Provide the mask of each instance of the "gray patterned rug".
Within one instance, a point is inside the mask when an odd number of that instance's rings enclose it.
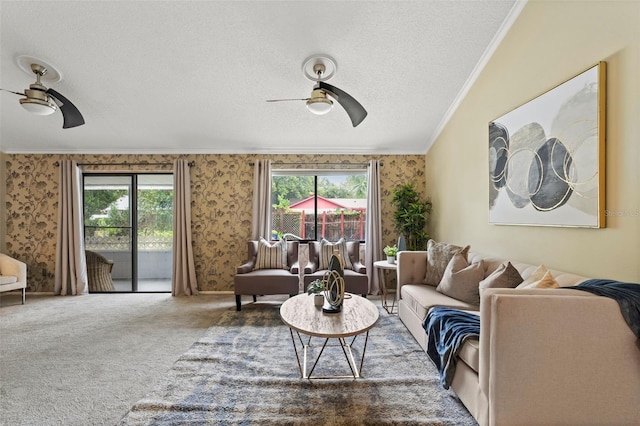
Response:
[[[381,310],[379,320],[370,333],[361,379],[336,379],[309,381],[301,379],[288,328],[281,322],[278,309],[270,306],[247,305],[242,312],[230,311],[180,358],[151,392],[135,404],[121,421],[121,425],[212,424],[393,424],[470,425],[477,424],[454,394],[441,387],[435,367],[396,316],[392,316]],[[339,345],[326,348],[314,374],[349,374],[349,369]],[[361,335],[353,346],[360,348],[365,341]],[[356,349],[353,354],[358,357],[361,351]],[[312,343],[323,343],[317,337]]]

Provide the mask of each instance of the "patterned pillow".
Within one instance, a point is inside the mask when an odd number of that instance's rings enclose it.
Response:
[[[481,290],[488,288],[515,288],[524,281],[517,269],[509,262],[505,263],[501,264],[496,270],[483,280],[481,281],[479,286]]]
[[[435,290],[439,292],[453,298],[478,307],[480,303],[479,288],[479,282],[483,279],[485,267],[483,261],[469,265],[467,260],[464,255],[458,252],[452,258],[446,268],[442,278]]]
[[[428,241],[427,252],[427,270],[423,283],[434,286],[437,286],[440,282],[444,274],[445,269],[455,254],[460,253],[466,261],[470,246],[463,247],[441,242],[437,242],[431,239]]]
[[[286,240],[280,240],[272,245],[267,241],[261,237],[258,244],[258,249],[255,267],[254,270],[263,269],[289,269],[287,262],[287,251]]]
[[[335,251],[338,250],[337,254],[344,269],[353,269],[353,266],[348,255],[346,241],[342,238],[334,243],[330,242],[323,238],[320,243],[319,264],[319,270],[323,270],[328,269],[330,260]]]

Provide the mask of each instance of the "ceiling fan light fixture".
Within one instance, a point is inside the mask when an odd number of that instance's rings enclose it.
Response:
[[[332,109],[333,103],[330,99],[318,100],[310,100],[306,102],[308,110],[317,115],[323,115],[328,113]]]
[[[327,98],[326,93],[322,90],[316,90],[318,89],[312,91],[311,97],[307,101],[306,103],[308,110],[317,115],[322,115],[327,114],[331,110],[333,106],[333,102]]]
[[[49,115],[54,113],[57,109],[57,105],[50,100],[45,100],[26,98],[24,99],[20,99],[20,103],[24,109],[33,114],[40,115]]]

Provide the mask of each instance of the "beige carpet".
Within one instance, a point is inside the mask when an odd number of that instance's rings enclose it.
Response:
[[[230,335],[232,342],[241,342],[229,334],[246,321],[258,321],[259,329],[288,333],[275,317],[262,317],[275,309],[287,296],[260,297],[257,304],[250,305],[246,297],[243,312],[236,314],[233,295],[203,295],[195,297],[174,298],[167,294],[106,294],[71,297],[27,296],[27,305],[21,305],[19,294],[0,294],[0,425],[115,425],[124,420],[125,424],[180,424],[182,419],[152,415],[147,418],[142,407],[148,407],[149,398],[161,391],[170,399],[175,389],[197,395],[174,378],[186,360],[197,355],[198,363],[215,355],[216,351],[230,346],[223,344]],[[443,390],[439,385],[435,369],[396,316],[386,316],[376,333],[390,332],[393,339],[386,343],[381,339],[376,339],[381,346],[381,353],[392,355],[391,367],[380,365],[379,371],[369,364],[369,379],[347,385],[356,387],[352,392],[366,392],[353,400],[371,397],[361,423],[377,424],[376,419],[394,420],[377,411],[392,408],[395,413],[405,413],[404,406],[411,406],[410,424],[475,424],[452,392]],[[310,386],[296,378],[296,367],[290,347],[276,349],[284,380],[304,389]],[[392,358],[406,360],[409,353],[419,367],[410,367],[412,373],[423,367],[428,374],[409,380]],[[223,397],[225,392],[238,395],[238,386],[221,386],[208,384],[211,393]],[[262,398],[223,398],[237,407],[239,400],[253,405]],[[395,389],[384,386],[386,370],[392,373]],[[327,398],[343,397],[337,388],[329,387]],[[198,416],[201,424],[215,424],[215,417]],[[241,339],[244,334],[253,340],[247,344],[254,347],[256,339],[247,332],[234,335]],[[274,341],[288,345],[287,340],[274,334]],[[376,346],[372,344],[367,350],[374,358]],[[223,339],[217,335],[222,329],[229,335]],[[144,419],[132,417],[131,407],[137,415],[144,415]],[[430,408],[426,412],[416,408],[424,404]],[[209,380],[217,381],[215,373],[208,373]],[[371,385],[377,392],[365,391]],[[269,321],[270,328],[259,321]],[[208,350],[203,342],[213,345]],[[379,304],[379,299],[373,296],[374,303]],[[242,393],[251,388],[244,386]]]
[[[235,310],[233,295],[202,295],[195,297],[174,298],[167,294],[106,294],[66,297],[27,295],[26,305],[21,305],[19,294],[0,293],[0,425],[114,425],[126,414],[132,404],[144,396],[160,379],[180,356],[190,348],[224,312]]]

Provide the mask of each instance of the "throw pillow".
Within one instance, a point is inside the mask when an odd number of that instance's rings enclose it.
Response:
[[[501,264],[496,270],[483,280],[480,282],[479,286],[480,290],[488,288],[515,288],[524,281],[517,269],[509,262],[505,263]]]
[[[258,244],[258,250],[256,258],[256,263],[254,267],[255,270],[262,269],[289,269],[287,263],[287,251],[286,240],[281,240],[273,244],[273,245],[261,237]]]
[[[481,260],[477,263],[469,265],[465,255],[461,253],[455,253],[445,270],[442,278],[435,290],[455,299],[460,300],[475,306],[479,306],[480,302],[479,289],[479,283],[484,276],[484,262]]]
[[[343,269],[353,269],[353,266],[348,255],[347,247],[344,238],[339,239],[337,242],[330,242],[323,238],[320,243],[319,264],[319,270],[324,270],[328,269],[330,260],[335,250],[341,262]]]
[[[517,289],[530,289],[537,288],[546,289],[557,288],[560,286],[557,282],[552,276],[552,274],[547,270],[541,279],[531,282],[525,287],[521,285],[518,286]]]
[[[427,253],[427,270],[423,283],[434,286],[437,286],[440,282],[443,276],[445,270],[454,255],[459,252],[464,258],[466,260],[470,246],[462,247],[446,243],[433,241],[435,240],[428,240]]]
[[[517,289],[530,288],[545,288],[543,287],[538,287],[538,283],[539,285],[544,278],[548,282],[549,278],[555,282],[549,271],[546,266],[540,264],[533,273],[518,285]],[[548,285],[552,286],[554,283],[547,282]],[[546,277],[546,273],[550,273],[548,277]]]

